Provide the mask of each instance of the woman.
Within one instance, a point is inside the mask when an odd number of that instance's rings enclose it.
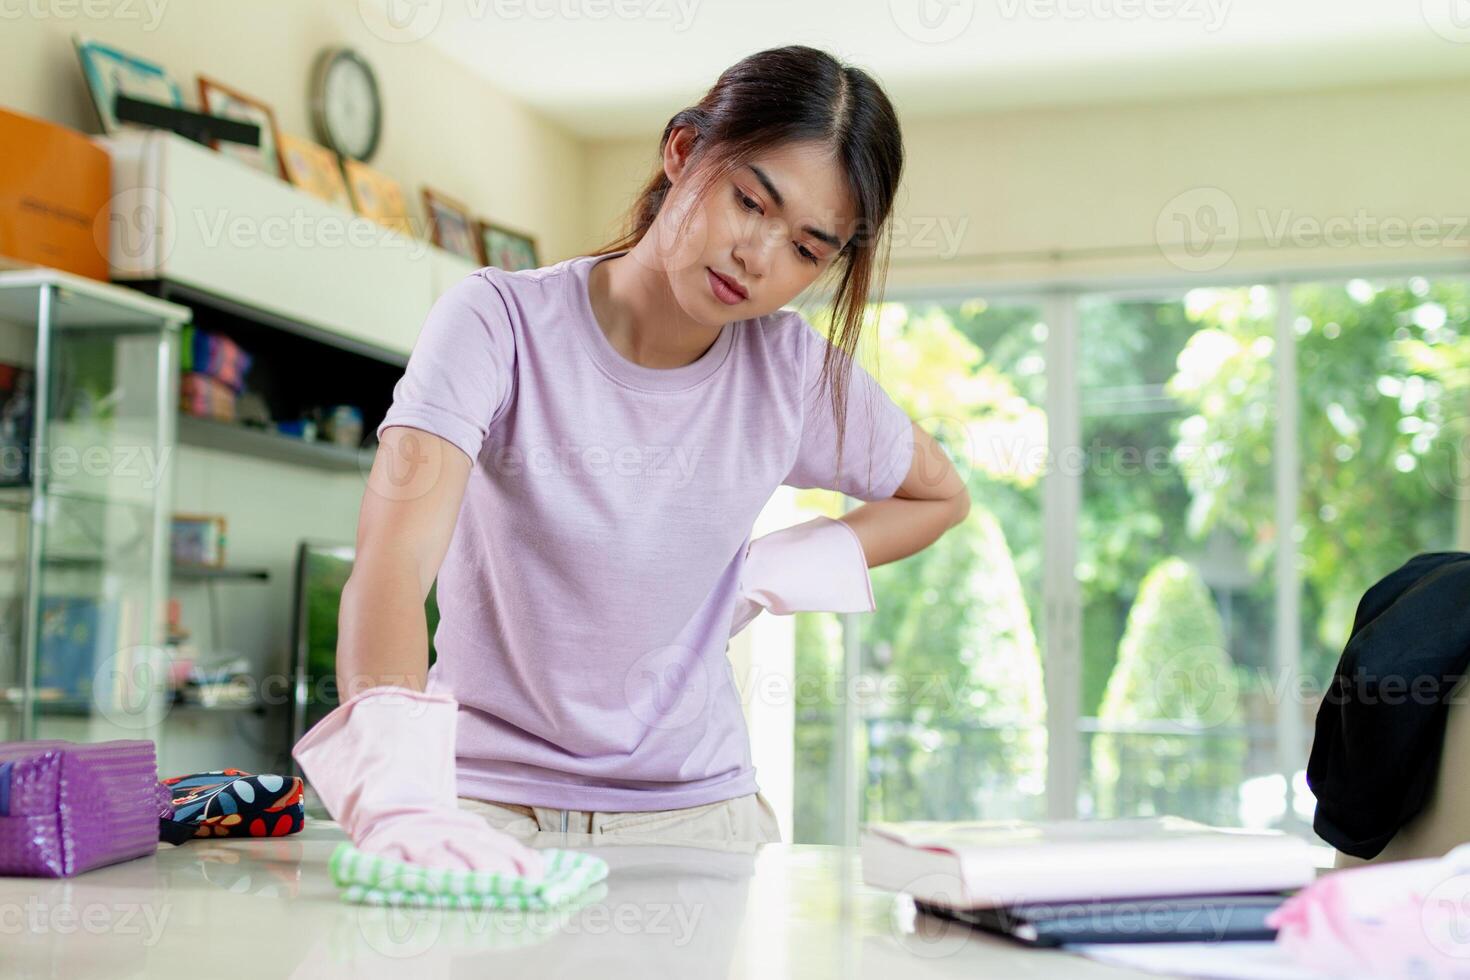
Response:
[[[661,167],[637,198],[629,233],[600,251],[530,271],[479,270],[450,288],[433,306],[379,432],[380,446],[360,513],[356,565],[342,597],[338,674],[343,703],[296,746],[297,759],[359,848],[426,864],[538,873],[537,856],[517,838],[540,830],[779,841],[774,814],[757,787],[741,707],[725,654],[729,637],[762,610],[872,610],[868,569],[924,549],[968,513],[967,490],[944,453],[851,358],[874,276],[874,255],[902,170],[902,141],[891,103],[868,75],[807,46],[757,52],[727,70],[699,103],[673,116],[661,139]],[[869,502],[836,520],[821,518],[751,541],[750,530],[764,505],[781,485],[832,488]],[[835,281],[833,342],[785,305],[825,275]],[[424,598],[437,575],[436,665],[426,673]]]

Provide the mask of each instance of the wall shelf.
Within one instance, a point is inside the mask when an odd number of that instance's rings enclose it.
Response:
[[[370,471],[376,447],[356,449],[324,442],[311,442],[262,429],[180,414],[177,429],[179,443],[227,452],[244,454],[297,465],[337,471],[358,471],[365,474]]]
[[[430,305],[448,287],[479,267],[478,263],[394,231],[317,198],[286,182],[171,132],[153,129],[96,138],[112,157],[112,203],[116,211],[111,222],[110,277],[114,280],[163,280],[213,297],[215,302],[235,303],[298,328],[316,331],[338,346],[365,345],[358,350],[409,354]],[[150,226],[139,228],[138,215],[151,217]]]
[[[171,567],[170,574],[174,580],[235,580],[268,581],[270,577],[269,569],[262,567],[218,567],[175,562]]]

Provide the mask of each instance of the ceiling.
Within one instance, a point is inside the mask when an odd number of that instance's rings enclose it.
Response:
[[[905,118],[978,110],[1138,101],[1470,77],[1470,5],[1463,0],[356,0],[361,16],[375,34],[399,43],[428,43],[585,139],[616,138],[660,130],[672,112],[697,100],[724,68],[755,50],[796,42],[819,47],[876,75]]]

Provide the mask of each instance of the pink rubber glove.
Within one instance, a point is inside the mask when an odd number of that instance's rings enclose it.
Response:
[[[870,612],[876,608],[866,557],[856,532],[844,522],[823,516],[755,538],[748,547],[741,575],[740,595],[733,615],[730,636],[734,636],[765,609],[781,616],[801,611]]]
[[[1369,977],[1462,978],[1470,973],[1470,935],[1466,929],[1466,912],[1470,902],[1470,843],[1454,848],[1442,857],[1377,863],[1327,872],[1286,900],[1266,918],[1267,925],[1278,930],[1275,942],[1298,964],[1339,977]]]
[[[455,729],[458,704],[453,698],[387,685],[367,688],[330,711],[293,746],[292,753],[328,810],[360,851],[428,867],[487,871],[539,879],[545,874],[541,854],[504,832],[490,827],[483,818],[458,808],[455,772]]]

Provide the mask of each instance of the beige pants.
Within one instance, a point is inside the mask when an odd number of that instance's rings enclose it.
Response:
[[[459,808],[482,816],[494,827],[518,837],[525,837],[543,832],[640,836],[682,840],[781,842],[781,837],[776,815],[771,805],[760,792],[692,807],[652,811],[584,811],[488,801],[464,797],[458,797]]]

